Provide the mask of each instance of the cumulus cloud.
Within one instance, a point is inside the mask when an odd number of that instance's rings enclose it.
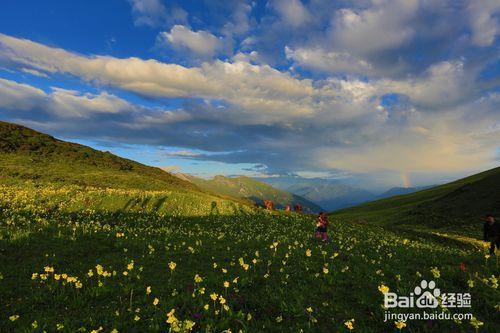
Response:
[[[276,0],[271,3],[273,7],[279,14],[284,22],[289,25],[295,27],[299,27],[305,24],[311,20],[311,16],[308,10],[302,3],[300,0]]]
[[[499,17],[500,13],[500,2],[497,0],[485,0],[481,1],[475,0],[471,0],[468,7],[470,25],[472,32],[472,41],[479,46],[488,46],[492,44],[500,33],[500,21]]]
[[[182,25],[176,25],[168,32],[164,32],[160,33],[160,41],[167,43],[177,49],[186,49],[197,55],[205,57],[212,57],[223,48],[223,41],[209,32],[205,31],[194,31]]]
[[[407,42],[414,36],[415,32],[412,22],[416,15],[419,7],[419,0],[402,0],[390,1],[382,0],[380,1],[373,1],[372,5],[366,9],[358,10],[350,8],[343,8],[338,10],[333,19],[331,32],[334,43],[340,47],[351,50],[363,53],[367,53],[396,48]]]
[[[144,25],[153,27],[165,25],[170,22],[185,22],[187,18],[187,14],[181,7],[174,7],[167,9],[163,3],[159,0],[128,0],[132,7],[132,12],[134,19],[134,23],[139,26]]]
[[[55,73],[76,76],[100,89],[107,86],[153,98],[182,98],[184,104],[180,110],[167,110],[141,107],[104,92],[92,94],[56,89],[46,93],[34,87],[5,80],[0,81],[0,107],[24,119],[31,119],[39,108],[51,115],[51,123],[63,122],[65,131],[88,136],[88,129],[98,118],[106,123],[99,135],[121,141],[183,147],[177,157],[238,163],[262,163],[274,172],[280,170],[290,172],[322,172],[335,169],[369,172],[375,170],[422,171],[462,169],[491,165],[499,140],[498,95],[481,89],[477,81],[479,70],[462,58],[437,62],[420,73],[397,79],[384,78],[364,79],[348,76],[331,76],[320,79],[306,79],[264,64],[252,64],[244,57],[236,57],[231,61],[212,60],[196,67],[189,67],[138,58],[121,59],[108,56],[85,56],[26,40],[0,35],[0,65],[16,69],[29,68],[45,73]],[[325,54],[335,69],[339,62],[348,70],[351,57]],[[304,61],[305,55],[290,47],[288,56],[295,62]],[[388,97],[402,96],[395,105],[387,102]],[[68,121],[67,116],[80,117],[78,122]],[[194,150],[205,150],[211,153],[188,153]]]
[[[313,49],[307,48],[301,48],[293,49],[287,46],[285,48],[285,52],[287,59],[292,60],[296,66],[315,70],[328,73],[350,73],[366,75],[373,73],[374,69],[372,65],[365,60],[357,58],[346,52],[342,52],[328,51],[319,47]]]

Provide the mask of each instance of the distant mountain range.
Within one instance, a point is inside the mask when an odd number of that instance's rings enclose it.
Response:
[[[376,195],[369,191],[343,184],[341,184],[337,181],[317,178],[310,179],[294,177],[274,177],[269,178],[260,178],[258,179],[280,189],[294,193],[307,199],[319,205],[328,211],[334,210],[355,205],[361,203],[375,199]]]
[[[301,196],[284,190],[278,189],[270,185],[259,180],[244,176],[233,177],[217,176],[209,180],[182,173],[177,173],[176,176],[181,179],[189,181],[204,190],[223,195],[250,200],[258,204],[263,204],[264,200],[272,200],[276,208],[283,208],[287,205],[294,205],[299,203],[303,206],[305,211],[314,212],[318,212],[323,210],[320,206]]]

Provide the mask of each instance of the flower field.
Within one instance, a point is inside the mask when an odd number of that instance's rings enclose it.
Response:
[[[226,200],[210,201],[191,193],[100,189],[71,186],[57,188],[3,187],[0,191],[0,332],[312,332],[497,332],[500,321],[500,293],[498,289],[498,259],[485,256],[485,248],[410,233],[398,234],[382,228],[331,221],[329,244],[313,240],[314,220],[312,216],[255,210]],[[464,310],[475,315],[471,320],[397,321],[384,321],[383,294],[389,290],[408,295],[422,279],[434,280],[441,290],[471,293],[472,307]]]

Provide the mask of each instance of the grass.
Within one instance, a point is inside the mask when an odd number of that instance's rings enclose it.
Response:
[[[247,206],[221,201],[217,203],[217,211],[203,199],[183,197],[176,192],[146,192],[135,190],[87,188],[82,187],[3,186],[0,197],[0,332],[113,332],[164,332],[168,331],[227,332],[348,332],[347,322],[354,318],[354,332],[399,332],[393,321],[383,323],[382,295],[378,289],[382,284],[401,294],[409,294],[422,278],[435,280],[442,291],[471,292],[472,308],[468,309],[481,323],[480,332],[495,332],[499,322],[498,263],[496,259],[484,257],[485,249],[479,244],[465,244],[410,232],[395,233],[376,226],[362,225],[336,220],[331,227],[331,243],[326,244],[313,240],[314,221],[311,216],[250,210]],[[475,330],[468,319],[460,323],[452,321],[409,321],[404,330],[410,332],[470,332]],[[465,272],[460,269],[462,262],[467,268]],[[168,265],[172,263],[177,264],[173,270]],[[434,277],[437,269],[441,277]]]
[[[490,213],[498,216],[500,212],[500,168],[496,168],[454,182],[413,193],[379,200],[337,211],[332,213],[332,217],[352,222],[355,221],[364,223],[375,224],[391,228],[401,228],[432,232],[437,231],[478,238],[481,237],[483,215]]]

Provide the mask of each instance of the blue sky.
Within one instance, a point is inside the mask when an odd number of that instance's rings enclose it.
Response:
[[[271,176],[290,175],[338,178],[369,188],[383,188],[408,183],[422,185],[445,181],[498,165],[500,134],[500,42],[500,3],[496,0],[433,1],[407,0],[306,1],[294,0],[244,1],[200,1],[122,0],[98,1],[19,1],[5,0],[0,11],[0,119],[23,124],[59,137],[86,144],[152,165],[208,176],[217,174]]]

